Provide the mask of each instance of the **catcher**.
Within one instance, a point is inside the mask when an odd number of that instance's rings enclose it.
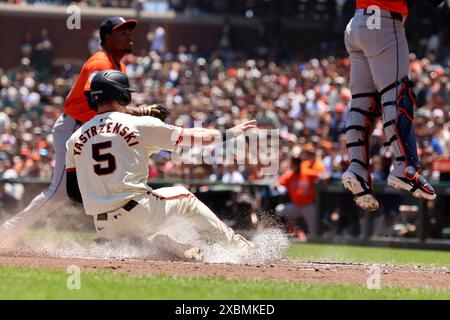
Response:
[[[96,111],[90,107],[92,103],[90,93],[90,82],[96,73],[102,70],[113,69],[125,72],[125,66],[120,60],[131,51],[133,46],[133,31],[137,24],[137,20],[127,20],[122,17],[113,17],[106,20],[101,24],[100,33],[102,49],[91,56],[83,66],[76,81],[66,99],[64,106],[64,114],[59,117],[55,123],[53,129],[55,157],[55,163],[52,181],[49,187],[34,198],[26,208],[5,222],[0,228],[0,247],[13,245],[20,237],[23,232],[41,219],[62,207],[69,200],[65,188],[66,184],[64,171],[65,165],[66,142],[72,134],[79,128],[81,124],[86,122],[96,115]],[[158,117],[164,121],[170,111],[160,105],[151,105],[153,106],[127,107],[126,112],[135,115],[150,115]]]
[[[435,190],[422,175],[417,150],[413,124],[415,97],[412,84],[408,77],[409,61],[409,51],[404,28],[404,22],[408,14],[407,0],[356,0],[356,13],[347,26],[345,33],[345,44],[351,60],[350,81],[350,89],[352,93],[352,99],[346,126],[347,143],[351,164],[342,177],[342,184],[353,193],[356,204],[363,209],[369,211],[378,210],[379,204],[373,194],[373,183],[369,168],[369,141],[377,117],[382,115],[384,132],[387,139],[385,146],[391,146],[395,157],[393,168],[388,177],[388,184],[394,188],[408,191],[416,198],[432,200],[436,198]],[[371,25],[378,14],[380,24],[378,27]]]
[[[254,245],[236,233],[217,217],[209,208],[184,187],[170,187],[153,190],[147,186],[148,166],[148,157],[161,149],[171,151],[178,146],[192,146],[192,141],[198,139],[204,145],[215,143],[222,139],[222,133],[216,129],[193,128],[186,129],[166,124],[157,118],[146,116],[138,117],[125,113],[126,107],[131,101],[129,82],[125,74],[115,70],[107,70],[96,74],[91,83],[91,97],[98,109],[98,114],[78,129],[68,140],[66,157],[67,193],[70,198],[83,204],[86,214],[93,216],[96,231],[101,238],[109,239],[136,238],[134,237],[150,238],[164,221],[171,216],[185,216],[199,229],[206,241],[221,241],[247,250]],[[248,130],[256,127],[256,120],[248,121],[229,129],[233,136],[238,136]],[[192,250],[187,250],[185,257],[191,258]]]

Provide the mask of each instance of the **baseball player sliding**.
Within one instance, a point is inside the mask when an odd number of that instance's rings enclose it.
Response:
[[[392,171],[388,177],[388,184],[394,188],[408,190],[414,197],[431,200],[437,198],[434,189],[421,174],[421,170],[417,150],[413,125],[415,97],[411,82],[408,77],[409,59],[409,51],[403,24],[408,14],[407,0],[357,0],[355,14],[345,29],[345,44],[351,60],[350,85],[352,95],[351,108],[347,119],[346,130],[347,143],[351,164],[342,177],[342,184],[354,194],[356,204],[364,210],[371,211],[378,209],[379,205],[373,194],[373,183],[369,168],[369,141],[377,116],[382,115],[384,132],[387,139],[385,146],[391,145],[395,159]]]
[[[106,20],[101,24],[100,31],[102,50],[97,52],[90,57],[83,66],[76,81],[66,99],[64,106],[64,114],[57,119],[53,129],[55,157],[55,164],[52,181],[49,187],[33,199],[31,203],[22,211],[4,223],[0,228],[0,247],[14,244],[25,230],[47,215],[59,209],[69,200],[67,196],[64,170],[65,166],[66,142],[72,134],[79,128],[81,124],[86,122],[96,115],[96,111],[88,106],[92,103],[90,93],[90,82],[95,73],[102,70],[113,69],[125,72],[125,67],[121,60],[125,55],[131,52],[133,45],[133,37],[132,33],[137,24],[137,20],[127,20],[122,17],[113,17]],[[150,114],[159,117],[164,120],[168,113],[167,109],[159,105],[151,106],[127,107],[126,112],[136,115]]]
[[[148,116],[137,117],[126,113],[126,106],[130,103],[131,97],[128,79],[122,72],[111,70],[96,73],[91,83],[91,95],[95,104],[98,108],[98,114],[78,129],[67,142],[66,164],[67,180],[67,192],[70,198],[83,204],[86,214],[93,216],[97,233],[101,238],[112,239],[143,237],[149,237],[156,232],[166,219],[172,216],[184,216],[191,220],[206,240],[221,241],[247,250],[253,247],[252,243],[236,233],[217,217],[209,208],[184,187],[170,187],[153,190],[147,186],[148,166],[148,157],[161,149],[171,151],[178,146],[192,146],[194,139],[204,145],[216,143],[222,139],[222,133],[216,129],[193,128],[185,129],[167,124],[156,118]],[[248,130],[256,127],[256,120],[251,120],[229,129],[235,138]]]

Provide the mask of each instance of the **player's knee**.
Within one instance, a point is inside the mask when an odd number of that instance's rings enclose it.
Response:
[[[404,78],[389,85],[379,92],[383,98],[383,108],[393,108],[399,116],[405,116],[408,120],[413,121],[414,115],[415,94],[413,88],[413,83],[408,77],[404,77]]]
[[[178,199],[176,200],[180,201],[187,204],[186,205],[190,207],[195,206],[196,202],[198,199],[194,194],[185,187],[183,186],[176,186],[178,187],[173,187],[173,195],[172,197]]]
[[[179,186],[178,189],[180,194],[187,195],[192,195],[192,192],[185,187],[183,186]]]
[[[352,98],[351,107],[348,115],[346,121],[347,131],[353,129],[361,131],[365,131],[371,126],[375,119],[381,115],[381,100],[380,95],[376,92],[367,92],[363,93],[352,94]],[[365,126],[363,129],[361,125]]]
[[[170,198],[174,197],[178,197],[182,198],[183,196],[192,194],[186,187],[182,186],[173,186],[175,187],[170,187],[159,189],[157,190],[161,192],[159,193],[165,197],[169,197]]]
[[[372,103],[370,97],[359,97],[355,98],[352,98],[351,105],[352,108],[357,108],[361,109],[366,110],[370,109]]]
[[[387,136],[391,137],[388,142],[393,142],[393,139],[398,135],[407,140],[411,130],[414,117],[414,110],[415,96],[412,83],[407,76],[401,80],[393,83],[381,91],[383,95],[383,101],[384,114],[385,114],[383,127]],[[396,100],[388,100],[386,95],[395,90],[396,96]],[[392,93],[389,97],[393,97]]]

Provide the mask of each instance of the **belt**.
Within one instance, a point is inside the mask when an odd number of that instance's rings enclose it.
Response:
[[[391,11],[389,11],[391,19],[398,20],[398,21],[403,22],[403,17],[400,13]],[[364,15],[369,15],[369,16],[375,13],[376,12],[372,10],[369,12],[368,10],[370,9],[366,8],[364,10]]]
[[[128,212],[135,208],[138,203],[138,202],[134,200],[130,200],[122,207],[121,208]],[[108,219],[108,213],[102,213],[97,215],[97,221],[107,221]]]

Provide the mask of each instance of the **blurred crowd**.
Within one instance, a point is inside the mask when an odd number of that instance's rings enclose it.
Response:
[[[149,45],[147,52],[127,56],[124,61],[133,86],[138,92],[133,94],[133,104],[163,103],[172,111],[166,122],[187,128],[200,124],[204,127],[226,129],[246,119],[257,119],[259,129],[279,129],[279,169],[272,175],[263,174],[263,166],[258,164],[231,165],[213,164],[180,164],[172,160],[169,152],[158,152],[149,161],[149,180],[160,178],[196,179],[227,183],[254,182],[268,180],[272,183],[291,168],[293,153],[320,168],[319,179],[338,180],[349,163],[345,137],[345,121],[351,100],[351,94],[348,87],[350,60],[339,50],[323,49],[321,54],[314,54],[312,59],[300,56],[279,60],[268,58],[271,54],[253,55],[232,48],[226,29],[217,50],[205,57],[199,52],[196,45],[180,46],[176,52],[169,52],[165,46],[165,29],[159,26],[148,34]],[[21,66],[12,70],[0,70],[0,178],[28,177],[50,180],[52,176],[53,159],[52,126],[63,110],[64,101],[77,76],[78,67],[67,65],[58,69],[52,68],[53,46],[50,33],[45,28],[34,42],[28,34],[21,48]],[[415,130],[424,173],[432,182],[450,180],[450,129],[450,50],[448,29],[438,27],[447,21],[437,18],[430,25],[424,17],[419,28],[408,28],[415,31],[409,37],[411,50],[410,61],[411,77],[414,82],[417,98]],[[383,147],[384,137],[380,118],[370,139],[371,167],[376,182],[386,180],[393,156],[389,148]],[[0,184],[0,204],[4,206],[22,197],[24,190],[22,185]],[[100,49],[98,32],[94,32],[86,47],[91,54]],[[103,5],[123,3],[128,1],[102,1]],[[207,192],[208,186],[200,186],[198,190]],[[399,205],[391,198],[392,206]]]
[[[207,58],[201,57],[195,45],[188,48],[181,46],[176,53],[159,53],[154,50],[143,56],[128,55],[124,61],[133,86],[138,92],[133,94],[133,103],[137,105],[143,104],[162,103],[172,111],[166,122],[180,126],[191,127],[199,123],[204,127],[226,129],[246,119],[256,119],[260,128],[279,129],[280,142],[279,153],[279,170],[273,175],[264,175],[261,165],[180,164],[172,160],[170,153],[162,151],[154,155],[149,161],[149,178],[197,179],[228,183],[256,182],[267,179],[273,181],[290,169],[293,152],[301,154],[302,160],[314,161],[315,165],[325,168],[320,173],[320,178],[338,180],[349,163],[345,137],[345,121],[352,95],[348,89],[349,58],[332,56],[286,64],[250,59],[240,55],[230,56],[227,51],[219,50]],[[10,72],[0,71],[0,170],[2,178],[31,177],[50,180],[52,176],[53,159],[52,130],[53,123],[63,111],[64,99],[78,75],[66,69],[50,73],[43,81],[37,81],[37,70],[32,62]],[[411,75],[414,82],[417,99],[415,130],[425,176],[434,180],[449,180],[449,175],[433,169],[433,162],[443,159],[450,159],[450,59],[438,62],[432,53],[420,59],[411,53],[410,59]],[[376,181],[386,180],[392,161],[392,152],[382,145],[385,139],[380,118],[371,138],[371,167]],[[0,190],[1,203],[22,198],[23,187],[8,184]],[[208,191],[208,186],[200,186],[198,191]]]
[[[207,127],[226,129],[245,119],[257,119],[259,128],[280,129],[280,173],[289,166],[290,151],[296,146],[323,162],[328,176],[337,178],[348,165],[348,157],[345,146],[345,120],[351,97],[348,87],[349,58],[328,57],[282,65],[262,60],[240,59],[230,60],[226,52],[217,51],[206,59],[200,56],[194,45],[189,48],[181,46],[176,54],[152,51],[146,56],[129,55],[125,60],[127,71],[133,85],[139,92],[133,95],[134,104],[162,103],[172,110],[167,122],[184,127],[192,127],[196,121]],[[54,121],[62,112],[64,99],[76,78],[76,73],[64,72],[51,74],[42,81],[36,81],[36,68],[27,65],[10,73],[0,72],[0,172],[10,175],[36,177],[47,179],[51,178],[53,153],[51,129]],[[450,111],[450,59],[438,64],[433,54],[421,59],[411,54],[411,76],[416,85],[417,103],[415,129],[425,175],[435,180],[441,178],[438,172],[432,171],[432,163],[439,159],[450,159],[450,133],[449,129]],[[150,178],[160,177],[181,178],[207,178],[229,182],[251,181],[265,178],[257,167],[247,166],[181,165],[172,162],[169,155],[162,152],[151,161]],[[392,160],[392,152],[383,146],[384,136],[380,119],[373,133],[371,141],[372,167],[377,181],[386,179]]]

